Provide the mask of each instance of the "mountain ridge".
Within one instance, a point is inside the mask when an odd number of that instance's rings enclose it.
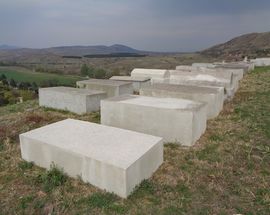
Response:
[[[200,52],[202,54],[207,55],[213,57],[222,57],[226,59],[241,59],[246,56],[251,57],[249,58],[264,57],[270,56],[270,32],[264,32],[262,33],[251,33],[242,35],[234,38],[224,43],[218,44]]]

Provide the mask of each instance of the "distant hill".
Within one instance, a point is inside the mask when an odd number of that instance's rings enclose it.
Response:
[[[19,48],[15,46],[5,45],[0,45],[0,50],[12,50],[17,49]]]
[[[145,51],[143,51],[137,50],[127,46],[118,44],[114,44],[116,45],[108,46],[101,45],[95,46],[71,46],[55,47],[44,49],[43,48],[44,51],[58,55],[66,56],[70,55],[75,56],[94,55],[110,54],[117,53],[141,53]]]
[[[246,34],[235,38],[227,42],[222,44],[216,45],[201,52],[201,54],[210,56],[211,57],[222,57],[226,59],[240,59],[244,57],[244,56],[255,57],[265,57],[270,56],[270,32],[267,32],[263,33],[256,33]]]

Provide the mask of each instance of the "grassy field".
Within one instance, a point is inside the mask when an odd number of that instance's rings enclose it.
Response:
[[[38,107],[37,101],[31,101],[18,105],[13,105],[0,108],[0,214],[137,214],[160,214],[167,215],[190,214],[221,214],[270,215],[270,209],[270,82],[270,67],[266,68],[258,68],[245,76],[241,83],[240,88],[233,100],[225,104],[223,112],[215,119],[208,121],[207,130],[194,147],[185,148],[172,144],[165,145],[164,154],[164,163],[150,179],[143,182],[128,199],[124,200],[112,194],[107,193],[77,179],[71,179],[56,169],[48,171],[23,161],[20,157],[18,134],[66,118],[75,118],[95,122],[99,122],[99,113],[93,113],[80,116],[65,112],[51,110]]]
[[[0,67],[0,75],[3,74],[9,79],[14,79],[15,81],[22,82],[28,82],[30,83],[35,82],[39,85],[41,85],[47,81],[53,81],[60,85],[67,85],[74,86],[77,80],[82,80],[82,78],[78,76],[62,75],[58,74],[42,73],[34,72],[23,68],[17,67]]]

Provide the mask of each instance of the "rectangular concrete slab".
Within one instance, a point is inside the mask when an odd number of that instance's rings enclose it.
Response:
[[[157,83],[169,83],[169,77],[170,75],[168,70],[162,69],[148,69],[136,68],[131,72],[131,76],[134,77],[147,77],[151,78],[151,82],[152,84]]]
[[[63,169],[65,173],[72,177],[76,177],[80,176],[82,180],[107,191],[115,193],[121,197],[126,198],[141,181],[150,177],[156,171],[163,161],[163,149],[162,138],[125,130],[77,120],[69,119],[55,123],[24,133],[20,135],[20,140],[21,154],[23,159],[29,162],[33,162],[37,165],[49,169],[52,163]]]
[[[158,84],[154,84],[154,85],[142,88],[140,91],[140,95],[145,96],[149,96],[165,98],[174,98],[187,99],[207,103],[207,115],[208,119],[214,118],[215,117],[219,114],[223,107],[224,97],[224,88],[222,87],[205,87],[185,85]]]
[[[52,87],[48,88],[39,88],[39,105],[41,106],[53,108],[63,110],[67,110],[78,114],[82,114],[95,111],[99,111],[100,107],[100,100],[106,98],[105,92],[101,91],[97,91],[67,87]]]
[[[171,75],[170,78],[170,84],[178,84],[183,85],[181,84],[188,85],[203,86],[207,86],[224,87],[225,89],[225,99],[229,99],[233,97],[236,90],[233,85],[233,79],[223,78],[208,74],[198,73],[191,72],[179,71],[177,75]]]
[[[120,81],[125,81],[132,82],[133,88],[133,89],[135,92],[139,92],[139,90],[143,87],[149,86],[151,83],[151,78],[145,77],[139,77],[123,76],[113,76],[109,79],[111,80]]]
[[[126,94],[132,94],[133,92],[133,87],[131,82],[121,81],[110,80],[100,79],[90,79],[88,80],[79,81],[78,80],[77,85],[79,88],[84,88],[94,90],[100,90],[106,92],[107,96],[108,97],[112,97],[121,95]]]
[[[252,59],[250,60],[252,64],[253,62],[255,66],[270,66],[270,58],[255,58],[257,59]]]
[[[193,69],[191,72],[200,74],[204,74],[211,75],[215,77],[220,78],[231,80],[232,87],[233,87],[235,91],[234,93],[238,90],[239,86],[239,82],[243,77],[244,72],[243,69],[235,69],[221,68],[217,67],[213,68],[196,67],[194,71]]]
[[[206,114],[207,116],[206,104],[189,100],[170,98],[160,98],[130,95],[129,95],[122,96],[104,100],[101,101],[101,123],[103,124],[140,132],[163,137],[165,142],[176,142],[183,145],[190,146],[196,142],[204,132],[206,128]]]
[[[184,70],[189,71],[193,69],[193,68],[195,68],[190,65],[178,65],[180,66],[176,66],[176,70]]]

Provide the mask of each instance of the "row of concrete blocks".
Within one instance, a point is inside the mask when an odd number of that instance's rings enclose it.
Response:
[[[72,177],[80,176],[83,180],[122,197],[126,198],[141,181],[150,177],[163,162],[163,142],[178,142],[188,146],[194,144],[206,128],[206,119],[215,117],[222,110],[224,98],[224,87],[207,87],[199,86],[155,84],[151,86],[147,84],[143,86],[139,85],[149,79],[133,77],[129,79],[135,80],[137,88],[140,92],[141,96],[121,94],[131,94],[134,89],[131,82],[106,80],[92,80],[79,82],[77,86],[89,89],[80,89],[59,87],[40,89],[40,105],[61,109],[67,109],[74,112],[81,113],[98,110],[101,100],[101,125],[70,119],[58,122],[20,135],[21,152],[23,159],[33,162],[42,167],[49,168],[52,163],[62,168]]]

